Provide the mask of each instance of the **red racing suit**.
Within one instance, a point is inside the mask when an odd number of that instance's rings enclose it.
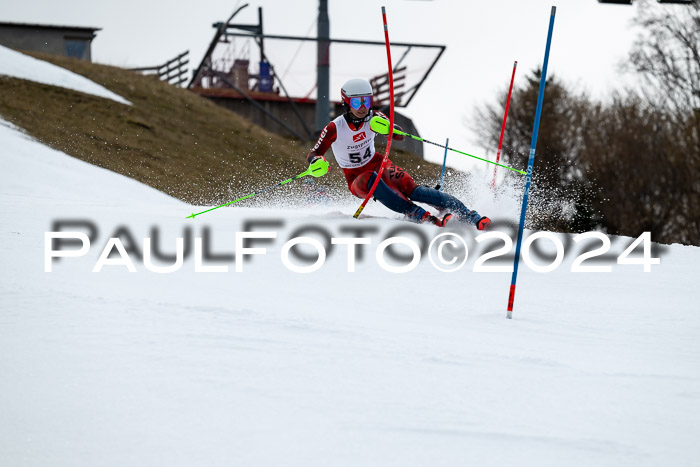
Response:
[[[330,122],[323,130],[317,142],[306,157],[309,163],[315,156],[322,156],[332,147],[336,161],[343,171],[351,193],[360,198],[366,197],[369,191],[368,183],[373,172],[378,172],[383,158],[382,154],[376,152],[374,145],[375,132],[370,129],[369,120],[374,114],[386,118],[381,112],[371,111],[364,121],[357,126],[350,122],[342,115]],[[382,180],[405,198],[409,197],[417,185],[411,176],[401,168],[387,160],[382,176]],[[403,139],[403,135],[394,135],[394,139],[399,140]]]

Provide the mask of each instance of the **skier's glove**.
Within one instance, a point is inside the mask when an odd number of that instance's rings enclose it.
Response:
[[[308,160],[310,166],[311,165],[316,161],[319,160],[324,160],[322,161],[328,162],[324,156],[318,155]]]
[[[310,175],[317,177],[321,177],[326,174],[329,170],[330,166],[327,160],[322,156],[315,156],[309,161],[309,165]]]

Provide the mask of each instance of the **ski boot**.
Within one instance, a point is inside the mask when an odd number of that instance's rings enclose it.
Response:
[[[445,214],[443,217],[437,217],[432,215],[427,211],[420,222],[423,223],[431,223],[439,227],[445,227],[448,221],[452,218],[452,214],[450,213]]]
[[[483,216],[477,220],[475,224],[478,230],[480,231],[484,230],[489,226],[491,222],[490,218]]]

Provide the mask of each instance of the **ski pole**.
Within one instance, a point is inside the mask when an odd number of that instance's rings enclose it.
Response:
[[[288,179],[274,185],[269,186],[260,190],[244,196],[235,200],[198,213],[193,213],[185,218],[191,218],[222,207],[227,206],[263,193],[274,188],[279,187],[309,175],[316,177],[321,177],[327,173],[329,169],[329,164],[326,160],[318,159],[310,165],[308,169],[294,177]]]
[[[394,128],[393,133],[409,137],[422,142],[430,144],[465,155],[470,157],[514,171],[526,176],[527,172],[504,165],[457,150],[419,137],[399,130]],[[372,130],[378,133],[386,135],[389,133],[389,121],[379,116],[374,116],[370,121],[370,126]]]
[[[438,186],[438,191],[442,191],[444,179],[445,170],[446,164],[447,152],[447,148],[449,145],[449,138],[446,139],[445,149],[442,167],[440,183]]]

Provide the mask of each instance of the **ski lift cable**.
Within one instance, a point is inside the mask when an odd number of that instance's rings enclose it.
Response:
[[[290,61],[287,67],[281,76],[282,79],[284,79],[289,71],[305,42],[301,41]],[[313,28],[317,23],[317,18],[314,18],[307,31],[304,37],[308,38]]]

